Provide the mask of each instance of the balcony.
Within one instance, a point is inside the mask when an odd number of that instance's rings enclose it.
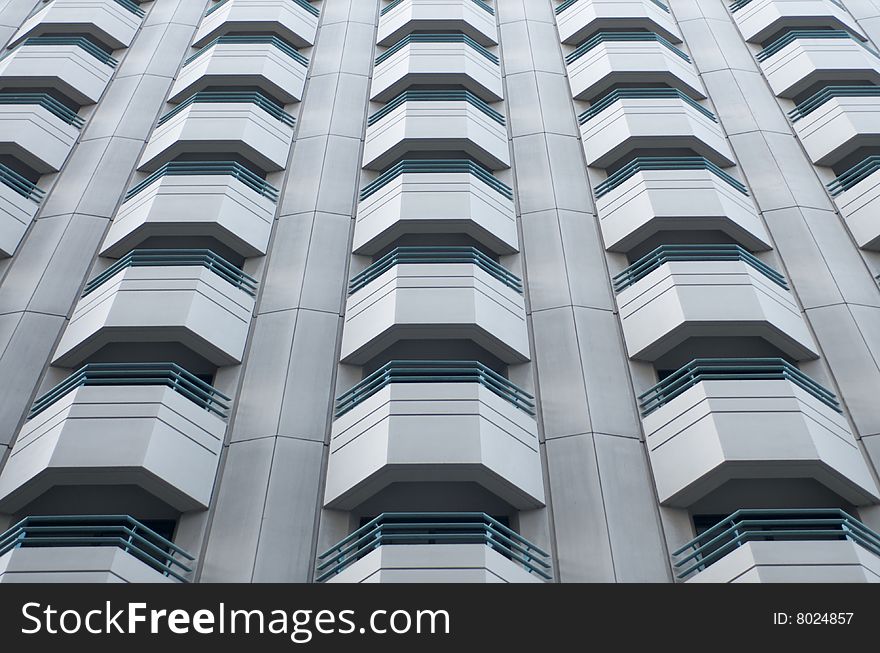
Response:
[[[673,553],[678,559],[674,564],[678,577],[696,583],[761,582],[765,583],[880,582],[880,536],[844,511],[837,509],[790,509],[786,510],[739,510]]]
[[[357,582],[414,583],[437,582],[467,582],[474,583],[497,582],[542,582],[551,578],[551,567],[548,554],[500,522],[483,513],[383,513],[319,556],[316,577],[317,582],[353,583]]]
[[[880,204],[880,173],[880,155],[872,155],[843,173],[827,185],[841,214],[842,215],[859,247],[869,250],[880,250],[880,222],[875,218]]]
[[[77,139],[84,122],[75,112],[45,93],[11,92],[0,92],[0,152],[10,155],[41,174],[59,171]]]
[[[627,349],[630,358],[654,361],[691,337],[760,337],[795,359],[816,359],[815,346],[797,304],[789,291],[784,277],[738,245],[663,245],[636,261],[614,279]]]
[[[160,118],[146,146],[138,168],[150,172],[183,154],[194,152],[201,154],[236,152],[263,170],[276,171],[286,167],[294,129],[294,117],[259,92],[219,92],[203,91],[193,95]]]
[[[363,166],[381,170],[411,151],[461,151],[491,169],[508,168],[510,161],[508,139],[504,116],[468,91],[444,90],[410,90],[397,96],[369,118],[364,149]]]
[[[111,516],[97,515],[65,516],[34,516],[25,518],[0,535],[0,582],[31,583],[51,582],[102,583],[138,583],[185,582],[193,556],[130,516]]]
[[[375,102],[388,102],[412,85],[420,84],[458,86],[464,87],[487,102],[501,101],[503,94],[499,57],[465,34],[455,33],[424,34],[417,33],[407,35],[376,57],[372,78],[370,99]]]
[[[145,14],[138,4],[132,0],[52,0],[25,22],[12,38],[11,45],[15,45],[27,37],[56,33],[77,34],[87,34],[115,49],[126,48],[130,46]]]
[[[507,363],[525,362],[530,357],[521,280],[474,247],[398,247],[379,259],[351,280],[349,297],[346,308],[341,358],[346,363],[363,364],[401,339],[470,339]]]
[[[880,58],[847,31],[843,30],[792,30],[758,52],[756,56],[773,91],[777,96],[789,98],[797,95],[817,83],[824,81],[859,80],[880,84]]]
[[[36,88],[52,87],[81,105],[94,104],[99,100],[118,62],[107,52],[83,36],[40,36],[27,38],[0,58],[0,80],[4,88]]]
[[[23,177],[5,165],[0,162],[0,258],[12,256],[21,241],[27,228],[34,217],[46,192],[29,180]]]
[[[192,236],[213,237],[245,257],[265,254],[275,213],[278,191],[244,166],[232,161],[170,162],[144,179],[129,190],[110,227],[100,255],[119,258],[151,236]]]
[[[307,0],[215,0],[206,13],[196,33],[193,46],[202,47],[215,38],[231,32],[274,33],[298,48],[308,47],[314,44],[320,11]]]
[[[330,453],[324,501],[328,508],[350,510],[394,482],[476,482],[519,510],[543,506],[544,496],[533,397],[481,363],[473,361],[391,361],[338,397],[331,436]]]
[[[158,250],[143,249],[132,251],[88,283],[57,348],[53,364],[65,367],[78,365],[106,345],[115,342],[172,342],[182,344],[217,366],[232,365],[241,362],[253,310],[256,281],[236,267],[209,250]]]
[[[665,3],[660,0],[630,0],[623,2],[619,0],[566,0],[555,7],[557,26],[562,43],[574,45],[583,41],[597,31],[609,29],[645,30],[657,33],[673,43],[678,43],[682,41],[679,31]]]
[[[36,400],[0,475],[0,510],[13,514],[53,487],[75,485],[133,485],[138,486],[181,512],[208,508],[226,427],[227,397],[208,384],[173,363],[93,363],[84,366]]]
[[[697,359],[677,370],[639,397],[648,448],[660,502],[665,505],[685,508],[731,479],[780,478],[811,478],[824,484],[846,500],[857,505],[877,501],[878,490],[834,395],[783,359],[764,359]]]
[[[354,237],[354,251],[358,254],[374,254],[404,234],[421,233],[466,233],[496,253],[507,254],[519,251],[512,189],[492,175],[490,171],[471,161],[463,160],[404,160],[384,172],[361,190],[357,213]]]
[[[822,28],[845,29],[865,39],[857,23],[847,11],[835,0],[737,0],[729,5],[735,21],[747,42],[761,43],[785,28]]]
[[[494,8],[482,0],[393,0],[381,8],[377,39],[378,45],[388,47],[413,31],[456,31],[467,35],[482,45],[486,46],[497,45],[498,39]]]
[[[288,44],[274,35],[228,35],[215,38],[184,61],[183,65],[172,87],[169,102],[180,103],[190,96],[213,86],[259,87],[286,104],[301,101],[309,60]]]
[[[687,148],[721,166],[730,166],[734,164],[732,153],[714,114],[678,89],[666,88],[627,88],[611,91],[579,116],[579,120],[587,163],[591,166],[606,168],[633,150],[656,148]]]
[[[828,86],[800,103],[789,114],[804,147],[813,162],[818,165],[831,166],[860,148],[880,146],[880,86],[868,85],[854,86]]]
[[[718,230],[728,235],[748,249],[755,251],[770,249],[769,236],[743,184],[711,162],[701,157],[638,157],[611,175],[595,188],[597,208],[606,248],[612,251],[626,252],[660,231]]]
[[[689,56],[662,36],[652,32],[598,32],[565,56],[572,91],[575,99],[589,101],[614,84],[633,83],[656,85],[666,85],[683,91],[693,98],[702,99],[706,97],[702,84],[692,64]]]

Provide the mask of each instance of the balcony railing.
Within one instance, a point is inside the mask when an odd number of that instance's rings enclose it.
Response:
[[[867,157],[862,161],[846,171],[827,184],[829,191],[832,196],[836,196],[848,190],[874,173],[880,168],[880,155],[872,155]]]
[[[359,198],[363,201],[393,180],[403,174],[419,173],[430,174],[445,174],[468,173],[476,177],[508,199],[513,199],[513,192],[511,188],[499,180],[487,169],[472,161],[465,159],[413,159],[401,161],[379,175],[375,180],[368,184],[361,190]]]
[[[616,171],[595,187],[595,193],[597,198],[601,197],[614,189],[636,174],[643,171],[684,170],[706,170],[713,173],[742,194],[749,195],[745,185],[728,174],[715,164],[704,157],[694,156],[686,157],[638,157]],[[684,197],[682,201],[688,201]]]
[[[257,175],[236,161],[173,161],[165,164],[133,187],[126,194],[123,201],[128,201],[162,177],[169,176],[227,175],[237,179],[256,192],[276,203],[279,196],[279,191]]]
[[[741,261],[756,269],[769,279],[783,288],[789,289],[784,276],[761,261],[741,246],[734,244],[685,244],[681,245],[662,245],[637,260],[620,273],[613,277],[614,291],[619,292],[632,285],[665,263],[672,261]]]
[[[28,415],[29,420],[46,409],[62,397],[81,386],[166,386],[190,400],[200,407],[223,418],[227,416],[229,398],[212,386],[174,363],[164,362],[160,363],[94,363],[86,364],[35,401]]]
[[[319,10],[312,5],[306,0],[288,0],[300,6],[314,16],[319,16]],[[207,10],[205,16],[209,15],[227,3],[230,0],[220,0]]]
[[[66,123],[80,129],[83,127],[85,121],[77,113],[55,99],[50,95],[46,93],[30,92],[5,92],[0,92],[0,104],[9,105],[37,105],[42,107]]]
[[[0,58],[4,58],[16,50],[20,47],[30,46],[53,45],[73,45],[80,48],[101,62],[111,67],[117,67],[118,61],[111,54],[100,47],[84,36],[36,36],[25,39],[19,46],[8,52]]]
[[[378,65],[406,46],[412,43],[463,43],[469,46],[491,62],[497,65],[500,63],[499,58],[494,54],[468,36],[462,33],[413,33],[406,36],[375,58],[375,65]]]
[[[478,361],[453,361],[395,360],[389,362],[368,376],[336,399],[335,417],[339,417],[392,383],[478,383],[531,416],[535,414],[534,397]]]
[[[809,30],[791,30],[765,47],[755,55],[759,62],[763,62],[797,40],[802,39],[850,39],[857,43],[876,56],[877,54],[862,44],[861,41],[846,30],[832,29],[828,30],[814,29]]]
[[[199,91],[183,101],[159,119],[157,127],[162,125],[189,106],[196,103],[248,103],[256,105],[281,122],[292,127],[295,123],[295,118],[287,112],[278,104],[257,91]]]
[[[656,41],[664,46],[687,62],[691,62],[690,57],[664,37],[654,32],[617,32],[603,31],[597,33],[579,46],[565,57],[566,64],[571,64],[602,43],[607,42],[639,42]]]
[[[739,10],[750,4],[754,0],[737,0],[728,6],[731,12],[731,13],[735,13]],[[835,5],[845,10],[845,7],[837,0],[828,0]]]
[[[674,566],[678,571],[677,578],[683,578],[697,571],[701,571],[746,543],[753,541],[792,541],[849,540],[858,544],[875,555],[880,557],[880,535],[844,511],[837,509],[741,509],[702,533],[679,549],[673,552],[673,556],[686,555],[675,562]]]
[[[475,247],[463,246],[431,247],[410,246],[408,247],[397,247],[374,262],[364,270],[352,278],[349,285],[349,294],[353,294],[396,265],[405,264],[472,264],[479,267],[502,283],[522,294],[523,289],[521,280]]]
[[[283,53],[302,65],[307,67],[309,63],[308,59],[293,47],[275,35],[223,35],[212,40],[198,50],[184,61],[183,66],[184,68],[203,54],[218,44],[269,44],[275,47]]]
[[[119,515],[66,516],[36,516],[26,517],[0,535],[0,556],[19,548],[96,547],[118,547],[160,573],[183,582],[187,582],[183,575],[193,570],[174,556],[179,556],[188,561],[195,560],[192,555],[130,516]]]
[[[239,268],[208,249],[137,249],[131,251],[86,284],[82,296],[85,297],[122,270],[131,267],[166,266],[202,266],[213,272],[221,278],[250,295],[255,297],[257,280],[245,273]]]
[[[526,570],[545,579],[551,579],[549,555],[508,527],[485,513],[473,512],[432,512],[402,513],[383,513],[352,533],[330,549],[319,555],[316,582],[322,582],[336,575],[377,548],[385,545],[451,544],[483,544],[520,565]]]
[[[555,13],[557,16],[580,0],[566,0],[555,8]],[[669,13],[669,7],[659,0],[651,0],[654,4],[663,10],[664,12]]]
[[[501,125],[506,124],[504,115],[493,109],[484,101],[472,93],[466,90],[409,90],[401,93],[395,97],[368,118],[368,126],[373,125],[398,107],[408,102],[426,102],[430,101],[437,102],[460,101],[467,102]]]
[[[145,17],[145,11],[135,2],[131,0],[113,0],[118,4],[132,13],[139,17]]]
[[[694,359],[668,376],[660,382],[638,397],[642,417],[646,416],[665,405],[684,392],[702,381],[725,380],[787,380],[795,384],[838,413],[842,412],[835,395],[803,373],[795,366],[781,358],[749,358],[711,359]]]
[[[583,125],[603,111],[618,100],[629,99],[677,98],[690,105],[712,121],[717,122],[715,115],[709,110],[681,91],[673,88],[661,87],[657,88],[627,88],[615,89],[597,101],[593,102],[588,109],[578,116],[579,124]]]
[[[0,163],[0,183],[4,184],[22,196],[39,204],[45,196],[46,191],[38,187],[37,185],[16,172],[4,164]]]
[[[832,99],[838,97],[880,97],[880,86],[872,85],[839,86],[834,85],[824,88],[796,105],[794,109],[788,112],[789,119],[795,122],[805,117]]]
[[[380,10],[380,16],[383,16],[402,3],[405,0],[394,0]],[[493,8],[489,5],[481,0],[470,0],[475,4],[493,16],[495,13]]]

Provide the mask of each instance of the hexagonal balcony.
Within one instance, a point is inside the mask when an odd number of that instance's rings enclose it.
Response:
[[[129,0],[51,0],[39,11],[25,21],[12,38],[10,45],[14,45],[31,36],[63,33],[88,34],[116,49],[127,48],[131,43],[143,19],[145,13],[136,2]]]
[[[218,36],[234,32],[275,33],[299,48],[307,47],[314,44],[320,11],[307,0],[214,0],[213,4],[208,8],[194,38],[193,45],[200,48]]]
[[[658,33],[673,43],[682,43],[681,35],[667,5],[660,0],[566,0],[555,7],[556,21],[562,43],[574,45],[581,42],[597,31],[608,29],[644,30]]]
[[[745,40],[756,43],[763,42],[774,34],[786,28],[821,28],[844,29],[865,38],[857,23],[849,13],[835,0],[737,0],[729,5],[734,18]]]
[[[482,0],[391,0],[381,8],[377,38],[377,45],[388,47],[413,31],[457,31],[465,34],[484,46],[497,45],[498,39],[494,8]]]
[[[40,174],[59,171],[78,137],[84,122],[75,112],[46,93],[5,91],[0,93],[0,152],[11,155]]]
[[[0,163],[0,258],[12,256],[21,241],[27,228],[34,217],[42,200],[45,196],[45,191],[4,164]]]

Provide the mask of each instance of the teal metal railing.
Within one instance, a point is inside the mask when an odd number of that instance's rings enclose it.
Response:
[[[613,277],[613,284],[616,292],[622,291],[664,264],[671,261],[743,261],[783,288],[789,289],[784,276],[761,261],[741,246],[734,244],[671,244],[659,246],[634,262],[624,270]]]
[[[535,415],[534,397],[512,383],[507,379],[478,361],[392,360],[366,377],[348,391],[337,397],[335,415],[338,418],[391,383],[479,383],[494,393],[530,415]]]
[[[848,190],[874,173],[880,168],[880,155],[872,155],[867,157],[859,163],[849,169],[827,184],[829,191],[832,196],[836,196]]]
[[[380,15],[383,16],[396,7],[401,4],[404,0],[394,0],[380,10]],[[495,12],[494,8],[482,0],[470,0],[493,16]]]
[[[4,164],[0,163],[0,182],[7,186],[22,196],[39,204],[45,196],[46,191],[40,188],[33,182],[27,179]]]
[[[84,298],[122,270],[131,267],[184,266],[203,266],[218,276],[251,296],[255,296],[257,283],[255,279],[209,249],[134,249],[87,283],[82,294]]]
[[[520,293],[524,292],[520,279],[475,247],[461,246],[405,246],[395,248],[375,261],[369,266],[350,280],[349,287],[349,295],[361,289],[393,267],[402,264],[474,264],[505,285]]]
[[[832,29],[826,30],[815,29],[809,30],[802,29],[798,30],[791,30],[765,47],[755,55],[759,63],[764,61],[776,54],[790,44],[800,39],[850,39],[854,41],[876,56],[878,54],[868,48],[858,39],[849,32],[845,30],[836,30]]]
[[[527,571],[544,579],[551,579],[549,554],[530,542],[508,527],[485,513],[475,512],[387,512],[379,515],[326,551],[318,556],[316,582],[323,582],[333,577],[380,546],[431,544],[484,544],[522,567]]]
[[[275,35],[224,35],[216,38],[206,44],[189,57],[183,63],[184,68],[203,54],[218,44],[269,44],[275,47],[283,53],[307,68],[309,60],[296,49]]]
[[[725,172],[715,164],[704,157],[696,156],[686,157],[638,157],[616,171],[595,187],[596,198],[601,197],[614,189],[636,174],[643,171],[682,170],[706,170],[712,173],[744,195],[749,195],[744,184]]]
[[[46,93],[32,92],[16,92],[0,91],[0,104],[13,105],[36,105],[42,107],[66,123],[80,129],[84,126],[84,120],[78,114]]]
[[[566,0],[559,5],[554,10],[556,15],[560,14],[574,4],[580,0]],[[667,13],[669,13],[669,7],[659,0],[651,0],[653,3]]]
[[[269,115],[287,125],[293,127],[295,123],[295,118],[276,103],[258,91],[199,91],[181,102],[173,109],[162,116],[157,123],[157,127],[162,125],[189,106],[196,103],[248,103],[253,104],[266,111]]]
[[[361,190],[359,198],[363,201],[397,177],[403,174],[420,173],[426,174],[433,173],[445,174],[460,173],[468,173],[479,179],[488,186],[508,199],[513,199],[513,192],[511,188],[499,180],[487,169],[472,161],[465,159],[415,159],[411,160],[403,160],[381,173],[375,180],[368,184]]]
[[[701,571],[744,544],[753,541],[788,541],[849,540],[858,544],[876,556],[880,556],[880,535],[841,509],[739,509],[671,554],[679,559],[674,563],[678,578],[683,578],[697,571]]]
[[[672,98],[680,99],[714,122],[718,122],[715,115],[692,98],[678,89],[662,87],[656,88],[627,88],[615,89],[597,101],[592,103],[589,108],[578,116],[579,124],[584,124],[606,109],[615,102],[622,99],[639,99]]]
[[[118,4],[137,16],[141,18],[145,16],[145,12],[137,3],[130,0],[113,0]]]
[[[227,175],[233,177],[261,195],[274,202],[278,201],[279,191],[257,175],[239,163],[232,161],[173,161],[165,164],[133,187],[126,194],[123,201],[128,201],[162,177],[167,176]]]
[[[844,86],[832,85],[824,88],[796,105],[794,109],[788,112],[789,117],[794,123],[813,112],[832,99],[838,97],[880,97],[880,86],[872,85],[864,85]]]
[[[319,16],[319,10],[313,6],[306,0],[289,0],[295,4],[298,5],[314,16]],[[206,11],[205,16],[209,15],[227,3],[230,0],[220,0]]]
[[[700,382],[711,380],[787,380],[797,385],[823,403],[838,412],[842,412],[834,394],[807,376],[792,364],[780,358],[745,358],[713,359],[708,358],[693,360],[680,368],[638,397],[642,417],[650,414]]]
[[[413,33],[407,35],[378,56],[375,60],[375,65],[378,65],[406,46],[412,43],[463,43],[469,46],[494,64],[499,64],[499,58],[494,54],[468,36],[462,33]]]
[[[401,93],[392,99],[368,118],[368,126],[371,126],[400,106],[409,102],[420,102],[463,101],[475,107],[497,123],[505,126],[505,119],[503,115],[490,107],[487,103],[469,91],[454,89],[452,90],[408,90]]]
[[[617,32],[601,31],[593,35],[565,57],[566,64],[570,64],[583,56],[592,49],[605,42],[639,42],[656,41],[664,46],[687,62],[691,62],[689,56],[661,35],[653,32]]]
[[[28,419],[33,418],[70,392],[81,386],[131,386],[154,385],[166,386],[185,397],[200,407],[223,418],[227,416],[229,398],[215,388],[176,364],[167,362],[159,363],[94,363],[86,364],[36,400],[29,413]]]
[[[179,561],[179,557],[191,562],[195,557],[132,517],[125,515],[65,515],[61,516],[32,516],[24,518],[0,535],[0,557],[15,549],[28,548],[82,547],[117,547],[164,575],[172,577],[182,582],[187,582],[183,574],[193,571],[185,562]]]
[[[728,6],[732,14],[740,9],[750,4],[754,0],[737,0]],[[837,0],[830,0],[830,2],[845,10],[845,7]]]
[[[16,47],[6,52],[3,57],[7,56],[21,47],[32,46],[72,45],[80,48],[101,62],[111,67],[117,67],[118,61],[111,54],[100,47],[84,36],[53,36],[48,35],[42,36],[29,37]]]

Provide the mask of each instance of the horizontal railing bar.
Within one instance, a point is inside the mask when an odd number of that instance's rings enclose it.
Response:
[[[233,161],[172,161],[165,164],[130,189],[126,194],[123,201],[126,202],[164,176],[180,176],[223,175],[233,177],[261,195],[268,198],[273,202],[277,202],[279,195],[279,191],[240,163]]]
[[[361,201],[366,199],[396,178],[404,174],[416,173],[431,174],[442,174],[469,173],[508,199],[513,199],[513,192],[511,188],[496,178],[491,171],[468,159],[407,159],[401,161],[384,171],[374,180],[361,189],[359,197]]]
[[[687,54],[664,37],[654,32],[622,32],[600,31],[579,45],[565,57],[565,63],[571,64],[599,45],[606,42],[641,42],[656,41],[690,64],[691,60]]]
[[[748,191],[744,184],[725,172],[718,166],[704,157],[698,156],[685,156],[683,157],[637,157],[610,175],[602,182],[595,187],[596,198],[601,197],[614,189],[636,174],[643,171],[684,170],[705,170],[712,173],[744,195],[748,195]]]
[[[500,63],[499,57],[464,33],[413,33],[405,36],[375,58],[374,64],[378,66],[383,62],[408,45],[415,43],[464,43],[496,65]]]
[[[717,118],[712,112],[679,89],[662,87],[656,88],[625,88],[615,89],[600,99],[592,103],[589,108],[578,116],[579,124],[584,124],[601,113],[618,100],[635,99],[672,98],[681,100],[689,105],[714,122],[717,122]]]
[[[158,120],[157,127],[162,125],[181,112],[186,108],[196,103],[245,103],[254,104],[265,111],[274,118],[291,127],[295,125],[295,117],[287,112],[279,105],[258,91],[199,91],[184,100]]]
[[[309,59],[304,56],[295,48],[275,35],[269,35],[262,34],[258,35],[223,35],[215,38],[203,46],[183,62],[183,67],[187,66],[203,54],[219,44],[268,44],[272,45],[282,52],[302,65],[307,67],[309,63]]]
[[[389,101],[384,106],[369,117],[367,122],[368,126],[372,126],[395,109],[409,102],[440,102],[463,101],[475,107],[497,123],[505,126],[505,119],[504,115],[493,109],[483,100],[469,91],[461,89],[452,90],[408,90],[401,93]]]
[[[79,129],[83,127],[85,120],[75,112],[57,100],[47,93],[29,92],[16,92],[0,91],[0,104],[13,105],[36,105],[44,108],[65,122]]]

